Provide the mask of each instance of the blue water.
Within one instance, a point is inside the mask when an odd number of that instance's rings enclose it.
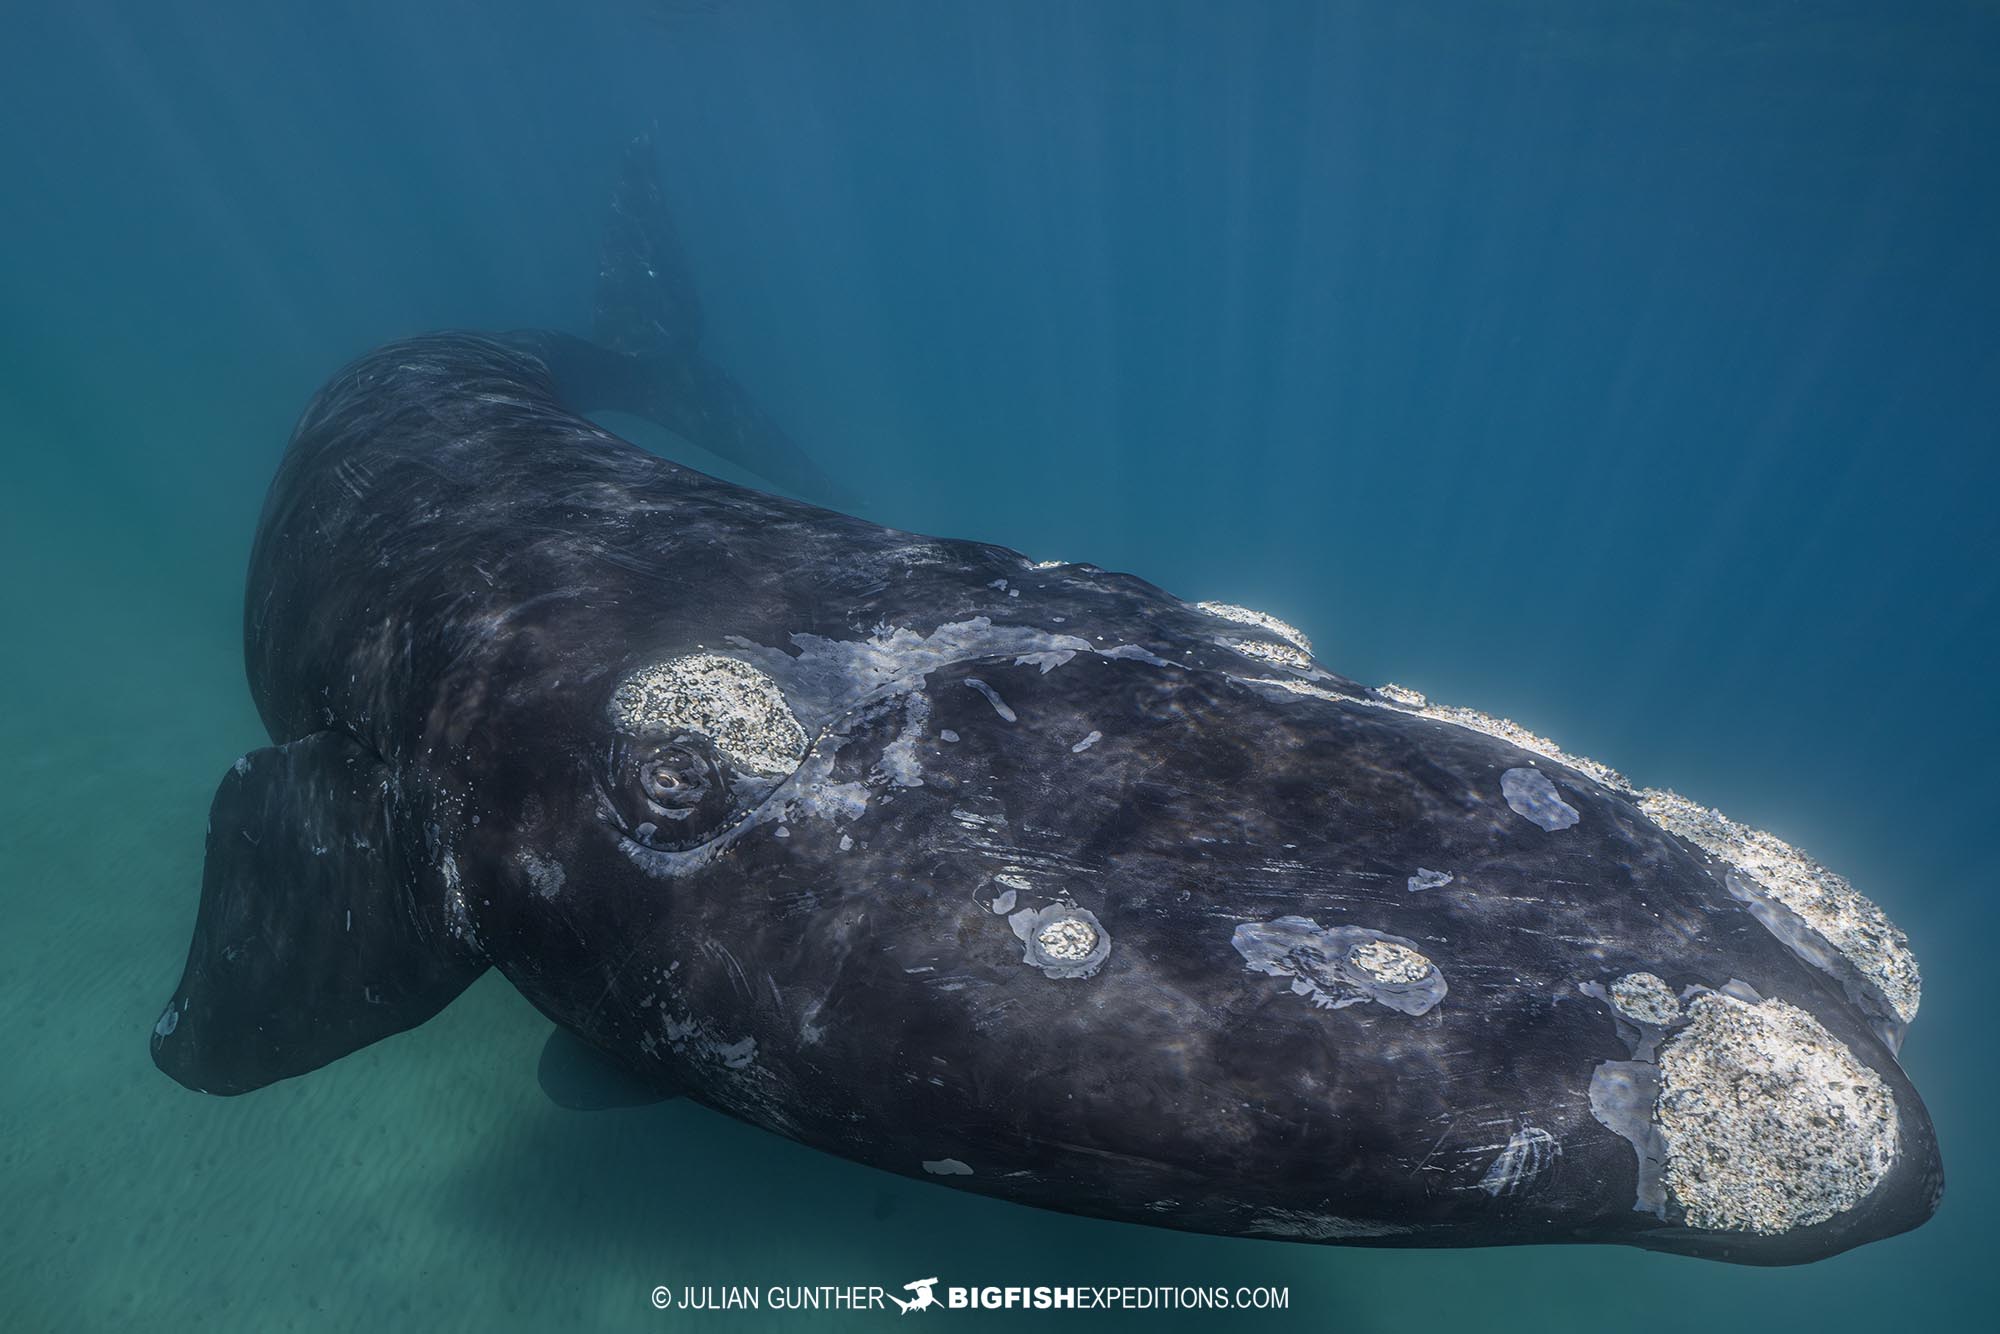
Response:
[[[1147,3],[149,3],[21,5],[0,24],[0,643],[0,1131],[0,1326],[8,1329],[873,1328],[899,1316],[655,1316],[652,1285],[970,1282],[1287,1284],[1292,1309],[1239,1320],[1269,1330],[1960,1329],[1993,1317],[1995,843],[2000,313],[2000,10],[1987,3]],[[1607,1248],[1385,1253],[1206,1238],[1044,1215],[841,1164],[683,1104],[585,1117],[548,1106],[532,1073],[545,1025],[493,974],[433,1023],[306,1078],[233,1101],[196,1098],[151,1068],[145,1039],[187,947],[209,794],[232,758],[263,741],[242,680],[238,599],[256,507],[295,413],[338,363],[384,339],[435,327],[586,326],[599,211],[619,144],[653,124],[722,360],[881,521],[1138,572],[1182,595],[1251,603],[1303,626],[1333,669],[1496,712],[1804,846],[1876,898],[1911,935],[1928,986],[1904,1059],[1935,1117],[1951,1185],[1939,1217],[1917,1232],[1803,1269],[1763,1272]],[[649,445],[714,464],[644,426],[624,422]],[[1144,1322],[1217,1328],[1208,1314]]]

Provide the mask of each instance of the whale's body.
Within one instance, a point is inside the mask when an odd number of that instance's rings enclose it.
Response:
[[[1917,1225],[1933,1211],[1942,1181],[1928,1115],[1895,1056],[1916,992],[1902,938],[1859,895],[1788,848],[1494,721],[1329,673],[1286,626],[1235,608],[1188,604],[1134,577],[904,532],[708,478],[618,440],[579,409],[628,406],[783,464],[790,449],[692,349],[699,327],[638,357],[551,335],[438,335],[381,348],[339,374],[308,408],[273,485],[252,558],[245,613],[249,682],[274,745],[241,760],[216,795],[202,905],[186,974],[154,1033],[155,1059],[190,1087],[231,1094],[305,1071],[426,1019],[493,966],[559,1027],[635,1079],[853,1160],[1057,1210],[1212,1232],[1390,1246],[1608,1241],[1763,1264],[1808,1260]]]

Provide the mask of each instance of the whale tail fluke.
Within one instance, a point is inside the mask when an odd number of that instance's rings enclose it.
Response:
[[[698,357],[703,331],[703,312],[678,231],[666,202],[650,134],[642,134],[626,145],[603,230],[593,317],[593,340],[604,348],[638,358],[672,361]]]
[[[534,350],[549,365],[566,404],[576,411],[615,411],[642,417],[773,484],[823,504],[849,506],[852,501],[703,349],[704,313],[664,191],[650,135],[640,135],[625,149],[603,233],[590,342],[554,334],[529,335]]]

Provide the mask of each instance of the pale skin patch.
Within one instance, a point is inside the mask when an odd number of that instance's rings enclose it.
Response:
[[[1904,933],[1874,903],[1856,891],[1848,881],[1777,837],[1738,823],[1715,811],[1670,791],[1649,789],[1640,794],[1639,807],[1654,823],[1743,872],[1747,887],[1775,899],[1821,936],[1879,990],[1905,1024],[1915,1017],[1921,1000],[1921,973]]]
[[[1625,974],[1613,981],[1608,991],[1614,1007],[1629,1019],[1658,1026],[1672,1025],[1681,1018],[1681,1003],[1670,986],[1657,976],[1648,972]]]
[[[671,659],[633,671],[615,690],[610,707],[613,723],[630,734],[687,731],[706,735],[726,758],[743,770],[768,777],[788,774],[797,766],[808,740],[773,678],[746,663],[720,655],[701,653]]]
[[[1197,610],[1220,619],[1261,628],[1286,640],[1308,655],[1312,652],[1312,645],[1305,634],[1290,624],[1272,615],[1239,605],[1216,601],[1203,601],[1196,604]]]
[[[1449,989],[1440,969],[1411,942],[1367,928],[1338,925],[1323,927],[1311,918],[1288,916],[1265,922],[1249,922],[1236,925],[1230,942],[1250,970],[1287,980],[1291,991],[1323,1009],[1340,1009],[1370,1001],[1411,1016],[1423,1015],[1443,1000]]]
[[[1089,909],[1056,903],[1040,910],[1022,908],[1008,915],[1009,926],[1025,946],[1023,962],[1036,967],[1052,979],[1086,979],[1096,974],[1110,954],[1111,940],[1101,921]]]
[[[1899,1152],[1899,1117],[1893,1096],[1880,1078],[1810,1014],[1781,1000],[1749,1002],[1712,992],[1691,1002],[1688,1024],[1662,1048],[1657,1118],[1666,1146],[1665,1183],[1692,1227],[1770,1235],[1821,1222],[1862,1202],[1888,1174]]]
[[[1392,984],[1405,984],[1422,980],[1432,968],[1431,962],[1420,953],[1406,946],[1380,940],[1371,940],[1356,947],[1350,954],[1351,961],[1377,981]]]
[[[1098,932],[1087,923],[1075,918],[1063,918],[1043,928],[1036,937],[1042,952],[1050,958],[1067,963],[1073,963],[1088,957],[1097,946]]]

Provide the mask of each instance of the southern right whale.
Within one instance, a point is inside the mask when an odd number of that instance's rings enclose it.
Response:
[[[713,479],[624,443],[582,413],[631,410],[812,495],[826,480],[702,351],[698,307],[643,142],[627,156],[602,267],[596,336],[441,334],[388,345],[338,373],[307,408],[272,485],[249,566],[245,629],[249,683],[272,742],[225,773],[213,803],[201,900],[185,970],[152,1034],[154,1060],[185,1086],[230,1095],[303,1073],[431,1017],[488,967],[498,967],[570,1043],[545,1069],[600,1062],[625,1082],[575,1100],[596,1107],[675,1093],[854,1161],[1051,1209],[1206,1232],[1393,1247],[1604,1241],[1757,1264],[1808,1261],[1921,1224],[1943,1182],[1930,1118],[1896,1057],[1920,987],[1906,940],[1869,901],[1794,848],[1491,717],[1329,671],[1296,629],[1240,606],[1185,602],[1134,576],[902,531]]]

